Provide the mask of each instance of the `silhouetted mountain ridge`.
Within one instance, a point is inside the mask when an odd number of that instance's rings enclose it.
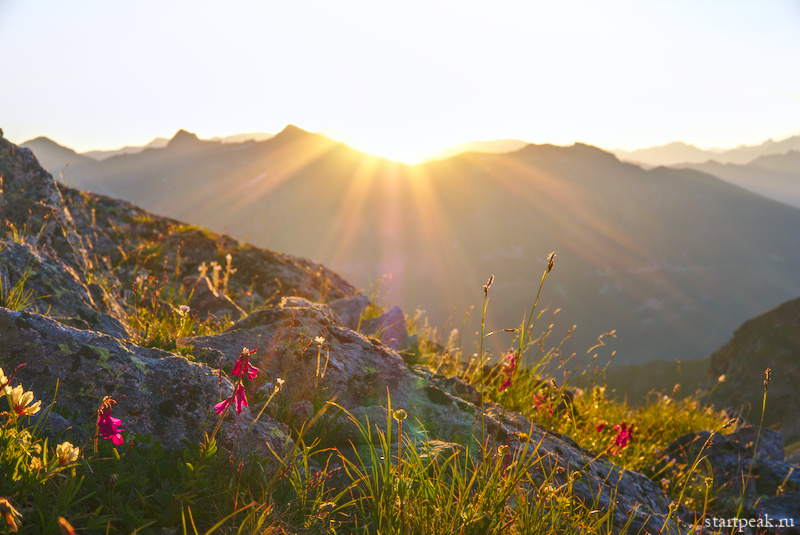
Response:
[[[489,320],[491,329],[517,326],[523,311],[530,308],[548,252],[557,251],[556,267],[548,279],[540,302],[561,310],[553,340],[574,323],[579,327],[565,351],[583,352],[599,334],[616,328],[618,336],[613,342],[620,363],[707,357],[741,322],[800,293],[800,251],[796,248],[800,211],[763,198],[701,172],[662,168],[643,170],[591,145],[529,145],[509,154],[464,153],[448,159],[411,166],[364,154],[326,137],[289,126],[273,138],[255,143],[232,144],[210,143],[187,158],[178,151],[155,149],[66,169],[65,181],[75,186],[133,201],[151,211],[223,231],[256,244],[321,261],[365,289],[389,272],[393,278],[385,283],[393,301],[426,309],[434,326],[452,316],[457,327],[467,306],[480,304],[483,283],[494,273]],[[476,324],[468,321],[463,341],[468,345]],[[498,334],[490,342],[502,346],[510,342]]]

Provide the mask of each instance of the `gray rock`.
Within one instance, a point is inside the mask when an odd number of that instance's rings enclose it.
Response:
[[[361,326],[361,332],[377,338],[390,348],[396,351],[407,348],[409,336],[405,321],[405,316],[402,310],[399,306],[393,306],[386,312],[377,317],[363,320]]]
[[[697,467],[703,474],[707,465],[712,469],[706,475],[713,476],[715,487],[722,490],[718,499],[722,507],[735,511],[743,494],[745,513],[753,517],[759,516],[761,510],[767,507],[770,515],[776,517],[784,511],[786,503],[797,503],[791,499],[782,497],[796,494],[800,489],[800,467],[784,461],[783,437],[781,433],[770,429],[762,429],[759,437],[757,427],[746,426],[729,435],[712,434],[708,431],[689,434],[678,438],[665,449],[661,467],[674,460],[678,467],[691,465],[700,456],[706,459]],[[795,509],[795,517],[800,509]]]
[[[65,205],[59,189],[53,177],[41,167],[32,152],[26,148],[19,148],[5,139],[0,129],[0,209],[5,222],[14,226],[19,234],[37,246],[48,246],[68,265],[75,269],[84,270],[89,266],[85,246],[68,209]]]
[[[369,297],[362,295],[342,298],[329,302],[328,305],[332,311],[336,314],[339,324],[352,330],[358,330],[360,325],[361,320],[369,304]]]
[[[246,314],[234,301],[227,296],[216,291],[212,286],[207,277],[190,276],[183,278],[183,284],[189,297],[190,314],[202,322],[212,317],[218,320],[222,320],[227,317],[234,322]]]
[[[48,314],[62,322],[79,328],[96,330],[122,339],[127,338],[128,334],[124,321],[125,314],[120,306],[97,285],[93,285],[94,293],[81,280],[74,270],[59,259],[45,256],[37,249],[26,243],[0,241],[0,278],[6,295],[14,285],[24,277],[23,291],[30,294],[30,310]]]
[[[130,440],[133,434],[150,434],[168,449],[182,447],[182,438],[200,442],[204,433],[211,433],[219,420],[213,405],[233,392],[232,383],[208,367],[160,350],[143,348],[96,332],[74,329],[40,315],[0,308],[0,338],[3,342],[3,350],[0,354],[0,366],[8,373],[24,363],[14,378],[28,390],[33,391],[37,399],[52,400],[58,383],[58,392],[54,433],[63,432],[66,424],[76,436],[90,437],[94,435],[98,407],[106,395],[118,400],[112,414],[122,420],[126,439]],[[269,444],[281,452],[287,443],[288,428],[263,415],[247,435],[247,430],[253,421],[253,412],[246,406],[241,414],[231,411],[217,438],[220,444],[231,451],[242,448],[270,458]]]
[[[800,534],[800,493],[795,492],[761,499],[754,508],[757,516],[754,517],[764,520],[769,520],[770,526],[766,526],[766,530],[772,533],[777,533],[781,535],[793,535]]]

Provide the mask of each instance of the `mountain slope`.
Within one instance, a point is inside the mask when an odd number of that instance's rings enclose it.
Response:
[[[707,381],[709,401],[721,407],[741,408],[750,422],[759,422],[764,392],[762,384],[766,368],[771,368],[771,380],[768,389],[764,425],[778,427],[789,441],[800,441],[800,404],[797,397],[797,385],[800,380],[800,299],[792,299],[775,308],[746,321],[736,330],[732,338],[712,355],[710,372]]]
[[[37,137],[19,145],[31,149],[36,155],[41,165],[51,173],[54,177],[58,177],[65,167],[69,165],[79,165],[92,162],[92,158],[79,154],[72,149],[61,145],[46,137]]]
[[[701,164],[686,164],[678,168],[692,169],[711,174],[721,179],[768,198],[800,208],[800,151],[793,150],[786,153],[762,156],[745,165],[723,164],[716,161],[711,161]]]
[[[148,148],[161,148],[165,147],[169,140],[166,138],[160,137],[156,137],[144,146],[125,146],[119,149],[103,150],[93,150],[82,153],[83,155],[99,161],[115,156],[126,154],[137,154]]]
[[[611,342],[619,362],[702,358],[721,345],[739,323],[800,293],[800,254],[795,241],[800,228],[800,211],[763,198],[698,171],[658,168],[646,171],[592,146],[529,145],[511,154],[468,154],[413,167],[370,156],[324,137],[290,126],[270,140],[232,145],[201,141],[185,133],[164,148],[68,168],[64,179],[71,185],[131,200],[149,210],[226,232],[257,244],[322,261],[364,289],[390,272],[384,288],[395,302],[425,308],[433,323],[459,327],[467,306],[482,304],[482,286],[493,273],[488,329],[514,327],[531,306],[548,252],[557,251],[556,269],[549,277],[540,302],[560,309],[554,341],[575,323],[579,326],[564,351],[583,353],[599,334],[616,328],[618,337]],[[473,317],[467,324],[462,341],[471,355],[479,318]],[[508,334],[491,337],[495,352],[511,342]]]

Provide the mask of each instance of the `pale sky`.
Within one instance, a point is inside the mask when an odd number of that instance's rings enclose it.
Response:
[[[19,143],[42,134],[79,151],[143,144],[158,136],[169,137],[182,127],[204,138],[259,131],[275,133],[290,123],[310,131],[318,131],[370,153],[411,162],[467,141],[512,138],[538,143],[570,144],[578,140],[605,148],[630,149],[681,140],[706,148],[752,144],[800,133],[800,0],[562,0],[482,1],[290,0],[172,1],[0,0],[0,48],[3,52],[0,86],[0,126],[9,140]]]

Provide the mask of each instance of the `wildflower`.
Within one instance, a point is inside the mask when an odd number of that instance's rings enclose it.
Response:
[[[399,409],[393,412],[393,418],[399,422],[403,421],[407,418],[407,414],[405,410],[401,409]]]
[[[602,423],[596,426],[596,432],[600,433],[601,432],[605,429],[606,425],[605,423]]]
[[[215,405],[215,410],[218,415],[222,414],[225,409],[229,406],[231,402],[235,402],[235,407],[238,414],[240,414],[243,406],[248,406],[244,385],[242,383],[238,383],[237,387],[233,394],[230,397]]]
[[[34,396],[32,392],[24,392],[23,387],[19,385],[12,389],[7,387],[3,390],[9,395],[11,408],[16,416],[29,416],[36,413],[40,410],[41,401],[31,404]]]
[[[234,395],[237,413],[240,414],[243,406],[248,406],[248,402],[245,394],[245,390],[244,385],[240,383],[237,388]]]
[[[97,433],[101,438],[112,440],[113,444],[118,445],[125,444],[121,434],[124,429],[118,427],[121,423],[120,419],[111,416],[111,407],[117,402],[107,395],[103,400],[98,410]]]
[[[70,442],[66,441],[56,447],[56,455],[58,459],[59,466],[63,466],[69,463],[76,461],[80,454],[80,448],[74,447]]]
[[[259,370],[254,366],[250,364],[249,359],[250,355],[255,354],[258,349],[249,350],[248,348],[244,347],[232,371],[232,375],[242,377],[246,374],[249,380],[253,380],[257,375]]]
[[[183,316],[189,313],[190,311],[190,307],[186,305],[180,305],[179,310],[180,315]]]
[[[8,385],[8,380],[4,374],[4,373],[1,367],[0,370],[0,387],[2,387],[3,391],[4,394],[8,394],[10,390],[10,388]]]
[[[215,405],[216,414],[221,415],[222,413],[232,401],[231,397],[228,398]]]
[[[14,508],[6,498],[0,498],[0,513],[11,532],[17,532],[19,527],[19,519],[21,518],[21,514]]]
[[[325,338],[322,336],[316,336],[314,340],[317,345],[320,346],[325,342]]]
[[[617,431],[618,433],[614,440],[614,447],[611,452],[616,455],[620,453],[622,449],[627,446],[632,436],[632,432],[633,428],[628,426],[623,422],[623,423],[615,426],[614,431]]]
[[[505,374],[506,378],[501,386],[498,391],[501,392],[507,388],[511,386],[511,380],[514,372],[516,368],[517,364],[518,355],[515,353],[509,353],[506,357],[506,361],[504,365],[503,373]]]

